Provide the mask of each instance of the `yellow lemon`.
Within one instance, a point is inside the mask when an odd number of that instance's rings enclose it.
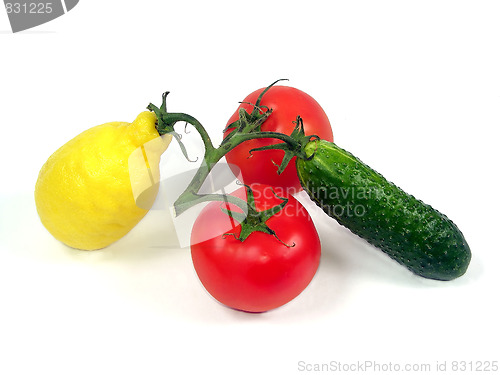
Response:
[[[41,169],[35,187],[35,203],[41,222],[54,237],[69,246],[77,249],[92,250],[103,248],[123,237],[141,220],[151,207],[158,192],[159,176],[159,163],[161,155],[167,148],[172,138],[169,134],[160,137],[155,127],[156,115],[150,112],[142,112],[132,123],[120,122],[107,123],[88,129],[65,144],[49,157]]]

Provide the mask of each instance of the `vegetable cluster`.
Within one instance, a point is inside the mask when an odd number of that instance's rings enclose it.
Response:
[[[293,194],[302,189],[329,216],[382,251],[418,276],[440,280],[452,280],[464,274],[471,259],[471,252],[463,235],[456,225],[443,214],[405,192],[350,153],[334,144],[332,129],[326,113],[310,95],[291,87],[277,85],[277,81],[267,87],[254,91],[240,105],[223,130],[224,138],[219,147],[214,146],[207,131],[199,121],[188,114],[167,112],[165,92],[160,108],[149,103],[148,111],[131,124],[115,123],[101,125],[81,134],[54,153],[41,170],[35,190],[35,198],[41,221],[56,238],[72,247],[89,250],[102,248],[121,238],[144,216],[157,194],[159,180],[158,161],[173,137],[177,140],[183,153],[187,158],[188,152],[174,126],[178,123],[192,124],[202,138],[205,150],[202,163],[186,189],[174,203],[176,216],[201,203],[208,202],[195,221],[191,236],[191,256],[197,275],[209,293],[224,305],[247,312],[263,312],[286,304],[300,294],[312,280],[320,264],[321,248],[319,236],[310,215]],[[214,167],[224,156],[242,186],[232,194],[200,193],[202,185]],[[145,205],[140,202],[136,191],[146,185],[151,186]],[[76,216],[70,207],[77,207],[86,215]],[[145,144],[152,140],[156,146],[149,151]]]

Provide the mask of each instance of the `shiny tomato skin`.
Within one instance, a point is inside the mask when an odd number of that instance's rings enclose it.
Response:
[[[228,307],[248,312],[263,312],[282,306],[300,294],[310,282],[315,274],[319,265],[321,250],[320,241],[312,220],[303,206],[293,196],[280,191],[279,196],[286,196],[289,200],[285,208],[267,221],[268,226],[275,231],[281,241],[292,246],[288,247],[272,235],[261,232],[253,232],[243,243],[232,235],[224,233],[240,233],[241,227],[237,222],[231,223],[227,214],[221,211],[221,206],[238,210],[232,204],[213,202],[204,207],[194,224],[191,236],[191,253],[194,267],[199,278],[207,291],[217,300]],[[253,184],[257,209],[264,210],[282,202],[273,195],[269,186]],[[243,187],[232,194],[245,199],[245,191]]]
[[[302,117],[306,135],[316,135],[325,140],[333,142],[333,135],[330,122],[325,112],[316,100],[304,92],[295,88],[287,86],[273,86],[263,96],[261,105],[273,109],[272,113],[261,126],[261,131],[273,131],[290,135],[293,130],[298,114]],[[279,165],[283,157],[283,151],[275,150],[257,151],[249,158],[249,150],[281,142],[273,139],[255,139],[240,144],[226,155],[226,160],[234,174],[245,184],[260,183],[287,189],[293,193],[303,189],[297,176],[294,157],[280,176],[277,173],[277,166],[273,162]],[[238,120],[238,113],[240,108],[244,108],[249,113],[253,110],[253,106],[247,103],[255,104],[264,87],[249,94],[228,121],[228,125]],[[227,130],[224,134],[225,137],[231,131]]]

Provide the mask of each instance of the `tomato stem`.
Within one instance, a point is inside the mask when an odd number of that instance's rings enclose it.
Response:
[[[305,158],[304,146],[315,136],[305,136],[302,121],[298,116],[295,128],[291,135],[275,132],[264,132],[260,130],[261,126],[272,113],[272,109],[260,105],[262,97],[272,86],[282,80],[277,80],[263,91],[257,100],[251,113],[240,108],[238,120],[228,126],[225,130],[233,129],[224,139],[218,148],[214,147],[210,137],[203,125],[194,117],[184,113],[173,113],[167,112],[166,103],[167,91],[162,96],[162,104],[160,108],[150,103],[147,108],[155,113],[157,120],[156,128],[160,135],[171,133],[177,140],[185,157],[189,160],[186,149],[181,140],[181,135],[174,130],[175,123],[184,122],[193,126],[201,136],[205,150],[204,157],[200,166],[187,188],[174,203],[174,208],[176,215],[180,215],[188,209],[199,203],[210,201],[221,201],[231,203],[239,207],[246,216],[245,220],[239,215],[227,213],[242,224],[241,240],[247,238],[249,234],[255,231],[262,231],[277,236],[265,223],[269,218],[285,206],[286,200],[271,211],[257,211],[249,200],[253,197],[250,187],[247,187],[247,201],[230,195],[220,194],[200,194],[199,190],[215,165],[230,151],[243,142],[254,139],[269,138],[280,140],[282,143],[250,150],[251,152],[269,149],[282,149],[285,153],[283,160],[277,171],[281,173],[294,156]]]

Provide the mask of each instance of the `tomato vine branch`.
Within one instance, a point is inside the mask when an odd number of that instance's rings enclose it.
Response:
[[[242,224],[242,232],[239,239],[243,241],[252,231],[264,231],[275,236],[265,223],[267,219],[283,208],[286,203],[286,199],[274,209],[260,212],[256,210],[255,205],[250,201],[253,197],[251,189],[247,186],[247,201],[230,195],[220,194],[200,194],[199,192],[205,180],[219,160],[238,145],[248,140],[262,138],[272,138],[282,141],[282,143],[250,150],[251,152],[269,149],[282,149],[285,153],[283,160],[277,171],[281,173],[294,156],[305,157],[304,147],[313,136],[305,136],[301,118],[297,118],[296,126],[291,135],[274,132],[261,131],[261,126],[272,113],[272,109],[260,105],[262,97],[278,80],[266,88],[258,98],[251,113],[240,108],[238,120],[228,126],[225,130],[233,129],[224,139],[218,148],[214,146],[208,133],[202,124],[193,116],[183,113],[172,113],[167,111],[166,104],[166,98],[169,92],[165,92],[162,96],[162,103],[160,108],[150,103],[147,108],[155,113],[157,120],[156,127],[160,135],[168,133],[172,134],[178,142],[185,157],[189,160],[186,149],[181,140],[181,135],[174,130],[175,123],[184,122],[193,126],[200,135],[204,145],[205,151],[201,165],[195,174],[186,190],[182,193],[174,203],[175,215],[179,215],[200,202],[215,201],[227,202],[235,205],[241,209],[243,213],[225,212]]]

